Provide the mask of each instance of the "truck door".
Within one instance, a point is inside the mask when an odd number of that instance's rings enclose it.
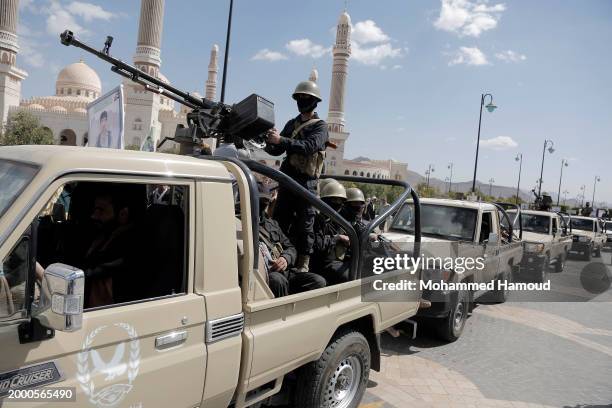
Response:
[[[85,270],[85,309],[82,316],[82,329],[72,332],[43,330],[29,338],[19,334],[19,325],[32,321],[27,305],[21,300],[28,297],[28,287],[34,286],[35,277],[22,274],[23,279],[10,279],[2,301],[13,309],[11,315],[0,307],[0,342],[2,353],[0,360],[0,398],[11,392],[11,387],[38,388],[42,386],[71,387],[78,407],[139,407],[152,406],[193,407],[201,403],[206,361],[206,350],[204,342],[205,306],[202,297],[193,293],[194,183],[185,180],[130,177],[112,178],[99,175],[77,175],[54,182],[38,199],[32,196],[33,205],[0,248],[3,277],[39,264],[46,268],[49,263],[62,262]],[[45,406],[71,406],[70,402],[49,400]],[[27,233],[31,226],[37,231],[38,240]],[[20,313],[26,318],[19,320]]]
[[[482,272],[482,282],[489,282],[495,279],[497,272],[499,261],[499,234],[497,213],[492,211],[484,211],[482,214],[479,241],[484,247],[485,268]],[[492,234],[497,234],[497,239],[493,242],[488,242]]]

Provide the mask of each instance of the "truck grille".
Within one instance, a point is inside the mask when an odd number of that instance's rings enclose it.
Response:
[[[239,335],[242,333],[244,326],[244,313],[207,321],[206,326],[206,342],[210,343],[218,341],[222,339]]]

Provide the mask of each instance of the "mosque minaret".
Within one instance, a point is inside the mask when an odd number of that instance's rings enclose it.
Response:
[[[205,87],[205,98],[211,100],[216,100],[216,90],[218,70],[218,54],[219,46],[214,44],[211,50],[210,57],[210,61],[208,67],[208,76]]]
[[[19,49],[17,31],[18,22],[19,0],[1,0],[0,3],[0,124],[5,122],[9,111],[9,107],[19,105],[21,93],[21,81],[27,77],[27,73],[16,67],[16,59]]]
[[[345,10],[341,15],[338,22],[336,34],[336,40],[333,49],[333,63],[331,84],[330,89],[329,108],[327,122],[329,123],[331,131],[339,132],[343,132],[345,123],[344,114],[344,103],[346,88],[346,82],[348,74],[348,63],[351,52],[350,34],[351,30],[351,22],[350,17]]]

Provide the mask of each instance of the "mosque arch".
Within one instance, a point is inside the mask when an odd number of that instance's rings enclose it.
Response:
[[[59,138],[60,140],[60,145],[75,146],[76,146],[76,133],[71,129],[65,129],[60,132]]]

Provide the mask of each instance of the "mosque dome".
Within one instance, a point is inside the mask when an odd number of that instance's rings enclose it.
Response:
[[[340,16],[338,24],[345,24],[350,25],[351,21],[349,14],[345,11]]]
[[[86,114],[87,112],[88,111],[84,108],[78,107],[80,108],[76,108],[75,107],[74,112],[79,113]]]
[[[68,65],[59,72],[56,83],[56,96],[78,96],[92,100],[100,96],[101,90],[101,82],[97,73],[81,60],[81,61]]]
[[[64,113],[67,112],[67,109],[61,106],[57,105],[55,106],[53,106],[50,110],[53,112],[60,112]]]

